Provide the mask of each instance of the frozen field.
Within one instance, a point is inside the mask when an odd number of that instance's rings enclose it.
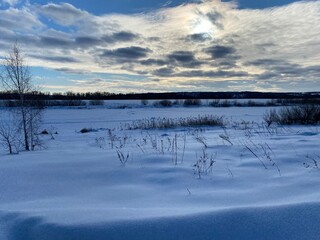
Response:
[[[263,116],[268,107],[245,107],[215,108],[209,107],[187,108],[177,108],[87,109],[46,109],[42,129],[54,129],[59,133],[52,138],[48,135],[41,136],[43,148],[33,152],[22,152],[17,155],[7,155],[4,150],[0,149],[0,239],[9,240],[70,240],[124,239],[128,240],[207,239],[248,239],[252,240],[269,239],[296,239],[317,240],[320,235],[320,173],[318,167],[320,163],[320,128],[316,126],[265,127]],[[135,120],[156,117],[183,118],[211,114],[224,117],[225,127],[212,127],[140,130],[126,130],[125,126]],[[0,109],[1,119],[8,119],[5,110]],[[93,129],[87,133],[79,133],[82,128]]]

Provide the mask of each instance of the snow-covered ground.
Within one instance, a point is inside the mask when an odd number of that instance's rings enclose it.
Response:
[[[17,155],[7,155],[2,148],[0,154],[0,239],[28,240],[39,239],[51,240],[66,239],[137,239],[141,240],[150,239],[191,239],[254,239],[320,239],[320,173],[318,167],[320,163],[320,127],[314,126],[266,127],[263,123],[263,115],[268,108],[264,107],[220,108],[204,107],[182,108],[148,108],[114,109],[99,108],[85,109],[49,109],[45,110],[43,129],[55,128],[58,133],[53,141],[47,134],[41,137],[44,144],[42,149],[32,152],[22,152]],[[123,126],[139,119],[157,117],[180,118],[208,114],[225,116],[226,128],[216,127],[184,128],[157,130],[126,130]],[[80,134],[82,128],[92,128],[92,132]],[[0,118],[9,119],[3,108]],[[197,166],[206,169],[199,173]],[[128,162],[120,164],[121,157]]]

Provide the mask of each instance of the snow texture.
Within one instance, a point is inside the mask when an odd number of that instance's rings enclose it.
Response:
[[[53,141],[48,135],[40,136],[45,146],[33,152],[21,152],[17,155],[8,155],[4,150],[0,149],[0,239],[8,240],[109,239],[181,239],[185,240],[202,239],[253,239],[304,239],[308,240],[319,239],[320,233],[319,170],[317,164],[320,159],[319,141],[320,133],[318,126],[265,127],[262,117],[268,107],[219,108],[195,107],[191,108],[143,108],[121,109],[94,108],[90,109],[49,109],[45,111],[43,129],[54,127],[58,133]],[[139,119],[155,117],[168,117],[172,118],[196,116],[205,114],[224,116],[227,127],[199,127],[156,130],[126,130],[123,126]],[[197,174],[194,165],[204,152],[215,161],[206,173]],[[1,120],[10,122],[10,116],[5,109],[1,109]],[[128,157],[128,161],[121,165],[117,151]],[[79,133],[82,128],[93,129],[87,133]]]

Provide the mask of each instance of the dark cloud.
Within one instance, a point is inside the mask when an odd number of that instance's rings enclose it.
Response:
[[[266,80],[274,78],[278,76],[279,75],[273,72],[267,72],[267,71],[263,73],[258,75],[257,78],[261,80]]]
[[[52,47],[64,47],[68,46],[72,44],[72,41],[64,38],[54,37],[46,36],[42,36],[40,39],[41,46],[42,45]]]
[[[54,68],[54,70],[62,72],[69,74],[89,74],[90,72],[79,69],[75,69],[67,68],[63,67],[65,68]]]
[[[140,61],[140,64],[147,66],[152,66],[154,65],[159,66],[163,66],[167,64],[167,62],[163,60],[159,59],[148,59]]]
[[[4,28],[0,27],[0,36],[1,36],[0,41],[3,42],[8,42],[16,40],[16,35],[12,32]],[[0,25],[1,27],[1,19],[0,21]]]
[[[208,13],[207,12],[207,16],[212,23],[216,23],[217,22],[222,18],[223,18],[223,15],[220,13],[216,11],[212,11]]]
[[[106,58],[108,58],[119,59],[123,61],[127,61],[134,60],[142,58],[147,57],[148,53],[152,52],[151,51],[150,49],[146,48],[139,47],[135,46],[130,46],[132,47],[120,48],[113,50],[106,50],[99,56]]]
[[[243,77],[247,77],[250,75],[246,72],[242,71],[225,71],[223,70],[213,71],[193,70],[189,71],[175,72],[174,69],[170,68],[161,68],[156,70],[152,73],[156,76],[163,77],[195,77],[216,78],[226,78]]]
[[[232,60],[228,61],[224,61],[218,62],[218,63],[217,65],[221,68],[231,68],[236,67],[236,62],[235,60]]]
[[[40,39],[40,44],[45,47],[59,47],[66,48],[64,47],[75,48],[92,47],[103,44],[103,43],[107,43],[111,44],[121,42],[129,42],[139,37],[135,34],[130,32],[120,31],[122,32],[117,32],[110,35],[106,35],[100,38],[95,37],[91,36],[80,36],[73,39],[73,38],[68,39],[64,37],[54,36],[41,36]]]
[[[150,80],[150,81],[155,82],[161,82],[161,79],[153,78],[151,79]]]
[[[304,70],[309,72],[313,72],[317,74],[319,77],[320,75],[320,65],[315,65],[313,66],[305,67]]]
[[[174,70],[172,68],[164,67],[165,68],[161,68],[153,71],[153,75],[161,77],[169,77],[173,75],[174,75]]]
[[[207,41],[212,39],[212,38],[209,34],[205,33],[199,33],[197,34],[192,34],[187,36],[187,40],[193,42],[202,42]]]
[[[289,63],[286,62],[281,60],[271,59],[257,59],[257,60],[246,62],[245,65],[263,66],[267,67],[268,66],[276,66],[285,64],[285,65]]]
[[[222,77],[225,78],[242,77],[246,77],[250,75],[246,72],[242,71],[226,71],[222,70],[214,71],[207,71],[197,70],[193,70],[191,71],[184,71],[176,74],[176,76],[183,77],[199,77],[218,78]]]
[[[127,42],[132,41],[138,38],[138,35],[134,34],[130,32],[121,31],[121,32],[114,33],[110,35],[106,35],[101,38],[102,41],[108,43],[125,42]]]
[[[28,55],[31,57],[37,59],[39,59],[47,61],[55,62],[70,63],[74,63],[79,62],[79,60],[72,57],[60,56],[46,56],[40,55],[42,56],[38,55]]]
[[[246,62],[244,65],[257,67],[263,70],[266,70],[261,74],[257,74],[256,77],[261,80],[264,80],[278,78],[283,78],[284,74],[293,76],[296,75],[301,75],[301,74],[303,70],[298,64],[292,64],[288,62],[283,60],[273,59],[257,59],[257,60]]]
[[[174,61],[182,63],[186,63],[190,62],[195,61],[195,59],[193,53],[189,51],[178,51],[174,52],[168,55],[168,59]]]
[[[149,71],[145,71],[137,70],[135,72],[140,75],[145,75],[149,74]]]
[[[233,47],[229,46],[216,45],[209,48],[206,48],[205,51],[211,55],[213,59],[225,58],[226,57],[236,52],[236,51]]]
[[[119,32],[112,34],[112,38],[114,41],[115,42],[120,42],[118,41],[124,42],[131,41],[139,37],[135,34],[130,32],[122,31],[120,32]]]
[[[134,40],[138,38],[138,35],[135,34],[131,32],[121,31],[108,35],[104,35],[103,37],[99,38],[94,37],[90,36],[81,36],[76,38],[75,41],[77,44],[82,45],[88,46],[92,45],[93,46],[98,44],[107,43],[111,44],[121,42],[129,42]]]
[[[13,29],[18,27],[19,25],[20,24],[16,21],[11,21],[7,19],[0,18],[0,26],[5,26],[9,29]]]
[[[93,46],[98,44],[101,43],[101,39],[93,37],[87,36],[80,36],[75,39],[75,43],[79,45],[86,45],[91,46],[89,45]]]
[[[204,63],[200,61],[199,61],[195,58],[194,53],[190,51],[177,51],[167,55],[168,63],[169,64],[173,66],[181,66],[185,67],[192,68],[196,67]]]
[[[93,78],[91,79],[86,81],[85,84],[90,85],[95,85],[100,84],[105,82],[105,80],[100,78]],[[78,83],[81,85],[83,85],[83,83],[81,82]]]
[[[212,11],[206,15],[211,22],[216,26],[221,29],[223,29],[223,25],[220,23],[220,19],[224,18],[222,17],[224,16],[220,13],[216,11]]]
[[[218,58],[213,61],[208,62],[210,66],[215,67],[221,70],[231,69],[233,68],[237,68],[238,66],[237,64],[241,57],[236,55],[230,55],[223,58]]]
[[[278,59],[257,59],[257,60],[246,62],[245,65],[254,66],[258,67],[263,70],[265,70],[263,73],[256,76],[257,78],[262,80],[275,78],[282,79],[287,77],[300,78],[306,76],[308,76],[308,78],[315,77],[320,77],[320,65],[316,65],[312,66],[304,67],[298,64],[287,62],[289,61]]]
[[[266,79],[274,77],[279,77],[284,74],[289,75],[301,75],[305,70],[304,68],[297,64],[293,64],[281,59],[257,59],[257,60],[246,62],[245,65],[258,67],[263,70],[265,70],[265,72],[259,75],[258,76],[259,79]]]

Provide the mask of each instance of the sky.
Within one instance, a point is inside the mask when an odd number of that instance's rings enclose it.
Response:
[[[212,0],[81,0],[58,1],[30,0],[0,0],[0,59],[5,58],[13,45],[17,41],[31,70],[34,82],[42,91],[57,92],[73,91],[77,92],[104,91],[117,93],[140,92],[206,91],[254,91],[291,92],[320,91],[320,1],[268,0],[253,1],[249,0],[228,1]]]

